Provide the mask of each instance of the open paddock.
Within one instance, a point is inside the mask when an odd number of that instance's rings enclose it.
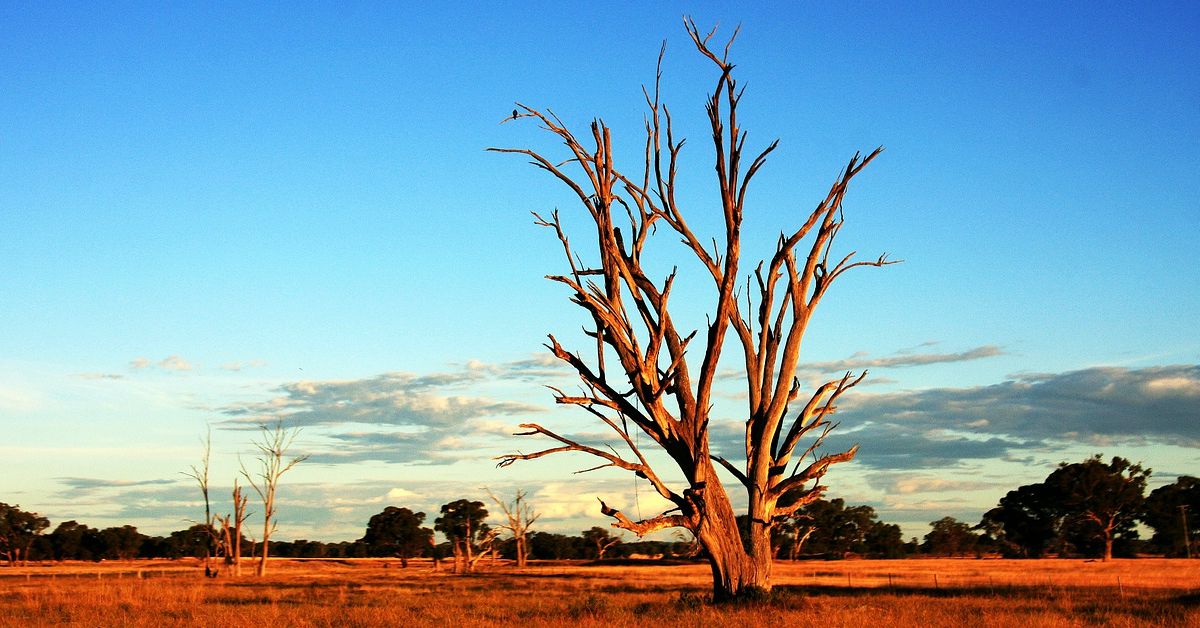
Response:
[[[537,563],[520,572],[503,562],[486,564],[475,574],[459,577],[419,559],[403,570],[397,560],[352,559],[348,560],[273,560],[267,577],[205,579],[195,561],[143,561],[63,564],[0,569],[0,625],[179,626],[323,626],[428,625],[616,626],[641,624],[746,625],[784,618],[789,625],[854,626],[1200,626],[1200,561],[1146,559],[1110,561],[954,559],[879,561],[808,561],[776,564],[777,595],[757,605],[712,606],[704,603],[710,576],[706,564],[639,564]]]

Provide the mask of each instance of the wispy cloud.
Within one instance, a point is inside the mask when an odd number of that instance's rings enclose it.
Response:
[[[533,355],[528,358],[496,364],[473,360],[469,361],[464,365],[466,370],[504,380],[534,381],[551,380],[572,374],[573,370],[558,358],[547,352]]]
[[[266,365],[266,362],[262,360],[251,360],[249,361],[232,361],[224,363],[219,367],[223,370],[233,372],[238,372],[244,370],[256,368],[260,368]]]
[[[98,478],[70,477],[59,477],[55,479],[65,485],[69,491],[90,492],[101,489],[116,488],[125,488],[143,486],[168,485],[177,483],[177,480],[169,479],[134,480],[118,480]]]
[[[227,423],[258,423],[285,416],[290,424],[300,426],[359,424],[420,427],[430,429],[460,426],[462,421],[479,417],[540,412],[542,407],[518,402],[454,394],[439,394],[444,389],[478,379],[473,373],[464,372],[418,375],[407,373],[389,373],[366,379],[342,381],[302,381],[285,384],[277,389],[279,395],[265,402],[234,405],[223,408],[222,413],[232,418]]]
[[[950,478],[929,474],[913,473],[907,470],[900,471],[880,471],[867,474],[865,479],[871,487],[884,493],[894,495],[903,495],[971,491],[994,488],[998,486],[1006,486],[1008,484],[974,479]]]
[[[865,352],[856,353],[844,359],[831,361],[801,363],[797,371],[797,376],[803,380],[822,381],[832,376],[851,371],[859,371],[867,369],[885,369],[908,368],[971,361],[1006,355],[1005,351],[997,345],[983,345],[959,352],[935,353],[923,351],[937,344],[933,342],[926,342],[916,347],[901,349],[888,356],[873,357]],[[720,373],[720,378],[724,380],[741,380],[745,378],[745,369],[734,369]],[[896,383],[892,378],[874,376],[863,382],[867,384]]]
[[[163,359],[156,362],[148,358],[141,356],[135,358],[129,362],[129,367],[134,370],[145,370],[153,367],[163,370],[169,371],[182,372],[194,370],[194,365],[187,360],[176,354],[173,354]]]
[[[873,368],[900,368],[970,361],[1005,355],[1004,351],[996,345],[984,345],[960,352],[944,353],[919,353],[911,349],[901,350],[892,355],[883,357],[871,357],[865,353],[859,353],[842,360],[804,364],[806,370],[823,373],[851,371]],[[930,343],[925,343],[921,347],[927,347]]]

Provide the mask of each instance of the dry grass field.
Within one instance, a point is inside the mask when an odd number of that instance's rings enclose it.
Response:
[[[192,561],[149,561],[0,568],[0,625],[174,626],[493,626],[609,626],[662,625],[749,626],[783,618],[789,626],[1141,626],[1200,626],[1200,561],[1141,559],[1106,563],[1071,560],[1024,561],[953,559],[937,560],[804,562],[777,564],[777,596],[759,605],[713,607],[704,602],[709,576],[705,565],[640,565],[537,564],[519,572],[502,563],[485,566],[482,572],[465,577],[433,570],[429,562],[416,561],[406,570],[395,560],[273,561],[269,578],[204,579]]]

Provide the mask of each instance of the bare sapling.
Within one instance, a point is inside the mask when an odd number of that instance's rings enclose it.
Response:
[[[205,537],[203,566],[206,577],[217,577],[217,571],[212,564],[214,546],[218,545],[218,533],[214,526],[216,520],[211,511],[209,480],[211,449],[211,427],[205,437],[202,457],[200,466],[191,465],[188,471],[182,472],[187,476],[193,478],[197,483],[200,489],[204,500],[205,512],[204,524],[206,531]]]
[[[271,427],[261,425],[260,440],[252,442],[259,453],[256,457],[259,466],[253,474],[243,464],[241,470],[243,476],[259,496],[263,507],[263,529],[256,575],[260,577],[266,575],[266,566],[269,555],[269,544],[270,536],[277,528],[277,492],[281,477],[298,464],[307,459],[307,455],[297,456],[285,461],[286,455],[299,433],[299,429],[285,429],[281,419]]]

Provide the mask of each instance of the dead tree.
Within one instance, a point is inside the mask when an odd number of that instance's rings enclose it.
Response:
[[[256,458],[259,464],[256,474],[251,474],[243,463],[241,473],[258,495],[263,505],[263,533],[256,575],[264,577],[269,553],[269,540],[277,525],[276,516],[276,498],[279,482],[282,475],[307,458],[307,454],[284,461],[285,457],[299,433],[299,429],[285,430],[281,419],[272,427],[261,425],[261,440],[252,442],[259,454]]]
[[[798,516],[792,524],[792,542],[789,551],[789,560],[793,562],[797,560],[804,545],[808,539],[816,530],[816,525],[801,525]],[[807,517],[810,521],[812,517]]]
[[[464,573],[473,573],[477,563],[490,555],[494,557],[497,550],[496,543],[499,537],[500,529],[488,529],[482,533],[482,537],[475,548],[475,552],[473,555],[469,546],[464,557],[464,563],[466,568]]]
[[[510,532],[513,536],[516,554],[516,564],[518,568],[526,567],[529,552],[527,542],[529,527],[540,517],[540,513],[534,513],[532,507],[525,500],[525,491],[517,490],[514,500],[510,503],[503,502],[494,494],[489,489],[485,489],[489,496],[502,510],[508,523],[499,527]]]
[[[232,491],[233,513],[216,518],[219,528],[221,552],[224,557],[224,563],[234,576],[241,576],[241,543],[243,535],[243,526],[249,515],[246,509],[249,497],[242,493],[242,489],[235,479]]]
[[[204,500],[205,510],[204,526],[208,532],[205,538],[204,572],[206,577],[214,577],[218,574],[212,564],[212,558],[214,546],[218,542],[217,533],[214,527],[215,519],[211,512],[209,484],[209,477],[211,450],[211,427],[204,441],[204,449],[200,466],[191,465],[189,471],[182,472],[196,481],[201,491]]]
[[[519,435],[539,435],[555,442],[544,450],[500,456],[499,467],[565,451],[583,452],[604,460],[597,468],[615,467],[631,471],[674,506],[660,515],[637,521],[600,501],[601,512],[615,519],[614,526],[642,535],[677,525],[692,531],[709,555],[717,602],[771,588],[771,527],[822,495],[821,479],[832,464],[852,460],[857,447],[837,453],[820,452],[838,398],[861,381],[866,373],[829,380],[804,399],[797,376],[802,338],[816,308],[832,284],[852,268],[888,265],[886,255],[866,262],[832,251],[843,224],[842,204],[850,182],[882,149],[851,158],[828,192],[796,230],[780,235],[773,254],[748,272],[741,267],[741,233],[747,190],[778,142],[773,142],[745,162],[746,133],[737,116],[743,92],[736,83],[728,53],[736,33],[722,49],[710,45],[715,30],[703,35],[689,18],[685,27],[697,51],[717,68],[716,87],[706,102],[724,230],[709,248],[685,219],[676,186],[678,159],[685,142],[675,134],[670,111],[660,100],[662,51],[653,91],[643,90],[647,106],[642,171],[631,173],[618,169],[610,128],[594,119],[587,137],[576,136],[554,112],[519,104],[518,120],[531,120],[567,147],[563,158],[523,148],[493,148],[488,150],[523,155],[568,187],[594,224],[598,259],[585,263],[573,249],[556,211],[535,221],[556,233],[571,272],[548,277],[571,290],[571,300],[590,314],[595,355],[590,361],[566,348],[551,334],[546,348],[576,371],[583,382],[579,395],[555,389],[557,403],[578,406],[612,430],[628,452],[588,444],[529,422]],[[659,226],[674,232],[717,290],[704,335],[695,343],[697,332],[677,327],[672,290],[678,267],[664,277],[652,277],[643,264],[643,254]],[[710,451],[709,432],[715,383],[729,332],[741,346],[736,359],[745,371],[748,406],[745,417],[745,460],[743,465]],[[743,546],[730,499],[716,469],[725,469],[748,492],[749,542]],[[687,485],[676,487],[655,470],[638,446],[637,430],[662,449],[682,473]]]
[[[608,530],[600,527],[593,527],[582,532],[582,538],[586,541],[592,543],[595,548],[596,556],[596,561],[602,561],[606,552],[613,547],[622,543],[623,539],[619,536],[613,536],[609,534]]]

